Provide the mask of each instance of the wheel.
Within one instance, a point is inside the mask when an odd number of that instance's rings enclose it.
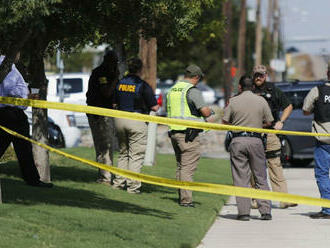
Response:
[[[305,167],[309,165],[313,160],[314,159],[294,159],[290,161],[290,163],[292,166],[299,167]]]
[[[58,128],[59,132],[58,137],[58,148],[65,148],[65,141],[64,136],[60,129],[61,128]]]
[[[48,128],[48,139],[49,145],[55,148],[65,148],[65,141],[64,136],[60,129],[57,125],[50,125]]]

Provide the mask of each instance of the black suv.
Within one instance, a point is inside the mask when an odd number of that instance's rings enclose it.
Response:
[[[304,99],[308,93],[313,87],[324,84],[326,81],[296,81],[292,82],[287,82],[275,83],[276,87],[280,88],[289,98],[291,100],[293,107],[293,111],[287,120],[284,125],[283,130],[296,131],[311,132],[312,123],[313,115],[307,116],[303,115],[302,108]],[[301,136],[300,136],[285,135],[281,136],[282,148],[282,157],[284,164],[295,166],[307,166],[313,159],[313,155],[315,143],[315,139],[313,137]]]

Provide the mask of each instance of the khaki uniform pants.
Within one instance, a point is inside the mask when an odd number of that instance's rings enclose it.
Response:
[[[184,181],[192,182],[194,173],[197,168],[198,162],[200,158],[200,139],[197,135],[193,142],[185,143],[185,134],[181,133],[176,133],[171,136],[171,140],[175,153],[177,163],[176,178],[177,180]],[[188,203],[192,203],[192,191],[188,190],[179,189],[179,201],[181,204]]]
[[[115,126],[117,133],[119,144],[118,167],[119,168],[133,171],[134,172],[140,173],[143,163],[145,154],[147,139],[147,126],[145,122],[116,118],[115,121]],[[134,193],[139,192],[141,186],[141,182],[133,180],[120,176],[116,175],[114,181],[114,187],[124,188],[126,183],[127,187],[127,191]]]
[[[255,182],[256,183],[255,188],[265,190],[270,190],[267,181],[267,174],[266,161],[264,149],[261,139],[252,137],[237,137],[232,140],[230,147],[230,153],[231,165],[233,181],[235,186],[244,187],[250,187],[251,172],[253,173]],[[249,215],[251,206],[251,199],[242,197],[236,197],[237,206],[239,215]],[[267,200],[257,199],[258,209],[261,214],[270,213],[271,211],[271,201]]]
[[[283,170],[281,162],[280,157],[275,157],[277,158],[271,158],[267,159],[267,163],[268,169],[272,190],[276,192],[282,192],[286,193],[288,192],[286,180],[283,173]],[[269,133],[267,137],[267,141],[266,152],[280,150],[281,148],[281,144],[279,139],[275,134],[271,134]]]
[[[115,138],[113,119],[112,117],[108,117],[92,115],[88,114],[87,116],[93,139],[96,155],[96,161],[103,164],[112,165],[113,163],[113,152],[114,136]],[[98,181],[107,182],[111,183],[111,173],[105,170],[99,169],[98,172]]]

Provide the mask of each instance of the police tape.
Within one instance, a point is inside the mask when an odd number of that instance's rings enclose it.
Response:
[[[326,207],[330,207],[330,200],[303,196],[285,193],[267,191],[263,190],[226,185],[208,183],[179,181],[155,176],[147,175],[126,170],[103,164],[87,159],[75,156],[51,147],[45,144],[43,144],[19,134],[7,128],[0,126],[0,128],[10,134],[28,141],[50,151],[74,160],[99,168],[124,177],[150,184],[162,186],[203,192],[208,193],[237,196],[250,198],[261,199],[294,203]]]
[[[226,131],[244,131],[262,133],[269,133],[286,135],[307,136],[326,136],[330,137],[330,134],[326,133],[318,133],[291,131],[256,128],[219,124],[194,121],[154,116],[142,114],[103,108],[88,106],[73,104],[54,102],[50,102],[42,100],[35,100],[18,98],[4,97],[0,97],[0,103],[5,104],[9,104],[23,106],[29,106],[37,108],[48,108],[69,111],[80,112],[97,115],[135,120],[139,121],[150,122],[167,125],[174,125],[207,130]]]

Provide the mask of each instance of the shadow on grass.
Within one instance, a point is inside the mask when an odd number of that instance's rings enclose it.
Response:
[[[95,182],[97,178],[97,173],[98,169],[96,168],[92,169],[87,167],[86,165],[86,169],[78,168],[80,167],[68,166],[63,167],[59,166],[55,166],[51,165],[51,170],[52,180],[61,181],[66,181],[68,180],[76,182],[85,182],[83,183]],[[18,163],[15,161],[11,161],[4,164],[0,165],[1,173],[6,175],[9,176],[14,176],[21,177],[21,175]]]
[[[171,219],[173,214],[163,211],[150,208],[146,208],[135,204],[105,198],[91,191],[80,189],[76,189],[65,187],[55,186],[50,189],[33,187],[25,185],[23,181],[19,180],[5,178],[1,179],[2,189],[2,197],[4,203],[18,204],[29,205],[33,205],[42,203],[63,206],[75,207],[91,209],[100,209],[115,212],[119,212],[137,214],[158,217],[158,218]]]
[[[142,192],[145,193],[149,193],[158,192],[163,193],[172,194],[176,193],[176,189],[172,188],[168,188],[161,186],[156,185],[148,184],[143,183],[141,189]]]

